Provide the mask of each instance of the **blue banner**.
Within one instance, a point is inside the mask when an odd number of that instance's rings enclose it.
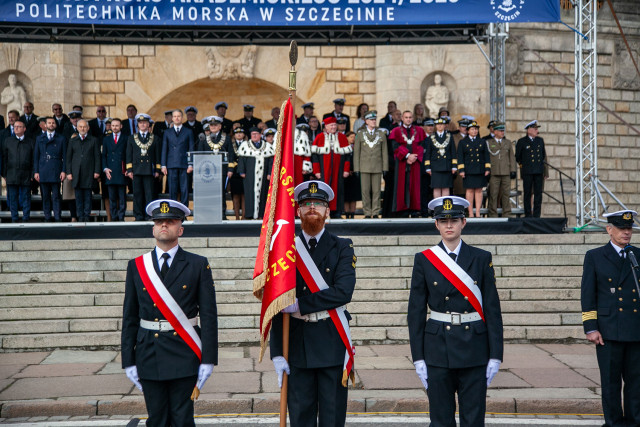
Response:
[[[324,26],[358,25],[381,26],[416,26],[466,24],[479,24],[497,22],[558,22],[560,18],[559,0],[0,0],[0,17],[3,22],[50,25],[59,24],[137,26],[259,26]]]

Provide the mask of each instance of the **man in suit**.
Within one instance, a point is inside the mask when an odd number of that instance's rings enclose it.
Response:
[[[232,133],[233,122],[229,119],[225,117],[228,108],[228,104],[223,101],[219,102],[215,105],[217,116],[223,119],[222,127],[222,131],[228,134]]]
[[[164,132],[161,154],[161,170],[168,180],[170,199],[177,200],[180,193],[180,200],[184,205],[188,205],[189,199],[188,182],[187,175],[193,172],[192,159],[188,158],[187,152],[193,152],[195,145],[193,132],[182,124],[183,114],[181,110],[174,110],[172,114],[173,130]]]
[[[486,407],[486,390],[499,369],[503,356],[503,326],[491,255],[489,252],[467,245],[460,238],[465,225],[464,210],[469,204],[465,199],[454,196],[445,196],[432,200],[428,208],[433,210],[437,228],[442,238],[440,244],[415,255],[407,315],[411,351],[416,371],[427,392],[432,426],[455,426],[456,391],[458,395],[460,426],[483,426]],[[427,307],[432,311],[427,321]]]
[[[172,116],[173,110],[168,110],[164,112],[164,121],[160,122],[156,122],[153,127],[153,134],[157,136],[161,142],[165,131],[171,127],[172,121]]]
[[[96,118],[89,121],[90,131],[91,135],[97,139],[100,144],[106,132],[106,106],[96,106]]]
[[[40,184],[45,222],[51,222],[52,219],[51,214],[53,209],[53,219],[57,222],[61,221],[61,205],[60,201],[61,193],[61,184],[64,180],[66,176],[66,148],[67,142],[63,135],[55,132],[57,126],[55,118],[51,117],[46,117],[46,132],[38,137],[36,140],[34,152],[34,180]]]
[[[34,141],[30,138],[26,136],[26,125],[22,120],[16,120],[13,125],[15,136],[10,136],[3,142],[2,151],[2,176],[6,179],[7,195],[7,199],[11,212],[12,222],[19,222],[19,206],[23,213],[22,222],[29,222],[31,206],[31,198],[30,187],[33,176],[33,151]]]
[[[78,135],[70,139],[67,148],[67,154],[66,169],[67,177],[74,187],[77,214],[79,222],[88,222],[91,214],[92,194],[91,190],[93,186],[94,180],[99,178],[101,169],[101,161],[100,146],[96,138],[89,134],[89,126],[87,120],[79,120],[77,123]]]
[[[111,133],[105,136],[102,141],[101,166],[106,178],[105,183],[107,189],[109,201],[109,206],[112,221],[124,221],[126,210],[125,158],[128,145],[127,138],[122,136],[121,129],[122,124],[120,118],[113,118],[111,121]]]
[[[19,119],[20,115],[17,110],[12,110],[7,113],[7,118],[8,124],[6,128],[0,130],[0,149],[4,141],[9,137],[15,135],[15,132],[13,128],[15,122]]]
[[[154,221],[153,230],[156,246],[152,251],[129,262],[126,275],[121,342],[122,365],[128,378],[143,392],[148,415],[147,426],[194,426],[194,401],[218,362],[218,334],[215,289],[210,266],[206,258],[183,250],[178,241],[184,230],[181,223],[190,212],[187,207],[177,201],[162,199],[150,203],[146,208],[146,212]]]
[[[297,124],[305,124],[309,125],[310,120],[313,115],[314,109],[314,104],[313,102],[309,102],[302,105],[303,111],[303,115],[297,118],[296,123]]]
[[[127,114],[127,119],[122,122],[122,128],[121,133],[122,131],[123,136],[127,136],[132,135],[137,131],[137,123],[135,118],[138,113],[137,107],[132,104],[127,106],[126,112]]]
[[[329,203],[334,196],[331,187],[321,181],[308,181],[295,186],[294,195],[299,207],[297,213],[301,219],[300,245],[309,254],[314,265],[307,267],[317,269],[327,286],[315,292],[298,271],[296,278],[296,302],[282,311],[291,314],[290,327],[289,361],[282,358],[282,313],[273,318],[270,342],[270,352],[281,387],[284,372],[289,373],[288,400],[289,415],[292,426],[344,426],[347,406],[349,367],[345,363],[346,352],[354,356],[339,334],[339,327],[349,337],[348,321],[351,317],[345,306],[351,301],[356,281],[356,258],[351,240],[340,238],[325,230],[325,222],[329,217]],[[347,328],[334,323],[328,311],[334,309]],[[297,262],[303,262],[299,257]]]
[[[65,126],[69,121],[69,117],[63,113],[62,105],[58,103],[54,103],[52,106],[52,111],[53,117],[56,122],[56,132],[61,134],[64,130]]]
[[[323,115],[323,121],[328,117],[332,117],[332,116],[336,118],[336,120],[342,117],[347,119],[345,133],[350,131],[350,120],[349,116],[343,113],[344,107],[346,100],[343,98],[333,99],[334,105],[334,111],[327,113]]]
[[[524,127],[528,135],[517,141],[516,146],[515,158],[521,169],[521,175],[523,183],[523,192],[525,217],[540,217],[542,200],[543,184],[545,177],[545,169],[546,153],[543,139],[538,136],[538,128],[540,127],[537,120],[533,120]],[[533,194],[533,211],[530,205]]]
[[[26,131],[25,133],[26,137],[33,139],[35,142],[35,139],[41,132],[37,116],[33,113],[34,107],[31,102],[27,101],[23,107],[24,114],[19,118],[26,126]]]
[[[278,107],[273,107],[271,111],[271,113],[272,119],[267,121],[265,124],[266,124],[267,128],[270,128],[277,129],[277,125],[280,115],[280,108]]]
[[[126,150],[126,172],[128,177],[133,180],[134,214],[136,221],[142,221],[150,219],[144,212],[145,207],[153,200],[153,188],[154,178],[158,177],[160,173],[161,141],[154,135],[149,132],[149,123],[150,117],[145,114],[138,114],[136,117],[139,131],[134,135],[129,135]],[[165,135],[170,133],[172,131],[166,131]]]
[[[249,104],[243,104],[243,111],[244,117],[241,119],[235,121],[235,123],[240,123],[241,127],[246,130],[254,127],[258,127],[258,125],[262,120],[253,116],[253,114],[255,107]]]
[[[380,120],[380,127],[383,128],[387,129],[389,132],[393,128],[392,124],[394,123],[393,116],[394,111],[397,110],[397,105],[395,101],[389,101],[387,106],[388,110],[386,115]]]
[[[611,241],[601,247],[590,250],[585,254],[581,290],[582,319],[586,338],[596,346],[596,352],[600,373],[602,392],[602,405],[606,427],[640,426],[640,333],[640,310],[637,261],[640,256],[640,250],[630,245],[636,211],[622,210],[613,213],[605,214],[608,222],[606,229]],[[624,401],[620,398],[624,393]]]
[[[185,113],[187,120],[184,124],[185,127],[191,129],[194,135],[194,138],[197,138],[199,134],[204,132],[204,130],[201,122],[197,120],[198,109],[193,106],[189,106],[185,108]]]

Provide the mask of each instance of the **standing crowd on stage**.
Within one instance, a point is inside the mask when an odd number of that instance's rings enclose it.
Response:
[[[226,215],[226,197],[229,192],[235,219],[259,219],[263,217],[271,174],[280,108],[274,107],[271,112],[272,118],[265,122],[253,116],[254,106],[245,103],[243,118],[233,121],[226,117],[228,103],[217,102],[214,114],[198,120],[198,109],[193,106],[165,111],[163,120],[156,122],[147,114],[139,113],[135,105],[128,105],[126,118],[108,118],[105,106],[97,106],[94,119],[85,120],[82,106],[76,106],[65,115],[60,104],[53,104],[51,116],[36,117],[32,102],[25,102],[22,114],[15,110],[7,112],[7,126],[0,115],[0,170],[6,181],[8,206],[13,222],[30,221],[31,195],[41,193],[44,221],[61,221],[62,208],[69,210],[72,222],[90,220],[94,198],[104,201],[107,221],[123,221],[126,215],[127,193],[132,195],[134,220],[150,220],[143,207],[164,193],[187,206],[193,185],[193,160],[189,153],[199,150],[226,153],[221,179],[223,196],[223,219]],[[364,218],[400,218],[433,216],[428,203],[435,198],[450,195],[463,196],[469,203],[466,213],[470,217],[480,217],[485,202],[489,217],[513,217],[510,196],[518,165],[521,170],[524,217],[541,217],[543,182],[548,177],[544,141],[538,135],[539,124],[535,119],[524,126],[525,135],[515,143],[505,137],[505,124],[491,121],[486,135],[480,137],[480,126],[473,116],[465,115],[454,125],[445,106],[436,118],[425,117],[425,107],[418,103],[412,111],[398,109],[394,101],[388,102],[386,114],[381,117],[366,104],[359,104],[355,121],[343,113],[345,98],[334,99],[334,110],[320,117],[315,115],[313,102],[305,103],[296,121],[294,149],[294,180],[298,183],[313,179],[322,180],[331,187],[335,195],[330,207],[333,218],[355,218],[356,202],[361,202]]]

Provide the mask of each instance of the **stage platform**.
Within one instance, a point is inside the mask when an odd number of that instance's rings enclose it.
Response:
[[[0,224],[0,241],[28,240],[100,239],[130,239],[151,237],[151,222],[143,222],[50,223]],[[435,220],[416,218],[414,219],[332,219],[327,224],[327,229],[336,234],[353,236],[424,235],[436,235]],[[567,218],[469,218],[464,231],[464,235],[529,234],[556,234],[566,232]],[[186,237],[259,237],[262,221],[225,221],[221,224],[211,225],[200,225],[187,220],[184,224]],[[299,220],[295,222],[299,225]]]

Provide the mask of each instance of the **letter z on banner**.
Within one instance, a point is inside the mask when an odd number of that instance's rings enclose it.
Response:
[[[446,279],[454,285],[468,300],[480,315],[483,321],[485,320],[483,310],[482,299],[482,295],[479,288],[474,282],[472,278],[439,246],[437,245],[422,252],[437,270],[444,275]]]
[[[153,251],[136,258],[135,262],[142,281],[155,304],[165,318],[179,335],[194,352],[201,361],[202,358],[202,345],[201,340],[196,331],[181,308],[169,292],[156,272],[152,260]]]
[[[329,288],[299,236],[296,236],[295,241],[296,250],[298,255],[297,259],[296,266],[305,282],[313,293]],[[342,384],[345,388],[349,377],[354,382],[354,375],[352,371],[354,363],[354,348],[352,344],[349,325],[344,310],[330,309],[328,311],[333,322],[346,348],[343,372]]]

